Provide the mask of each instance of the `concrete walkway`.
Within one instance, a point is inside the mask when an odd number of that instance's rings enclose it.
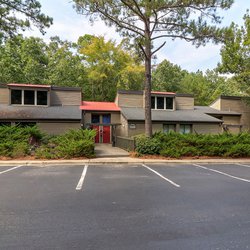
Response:
[[[116,147],[112,147],[112,145],[110,144],[106,144],[98,143],[100,144],[95,144],[95,153],[97,158],[105,158],[109,157],[111,158],[124,157],[128,157],[129,155],[130,154],[126,151],[120,148]]]

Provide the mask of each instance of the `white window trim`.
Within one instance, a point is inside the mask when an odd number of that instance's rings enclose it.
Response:
[[[26,89],[14,89],[10,89],[10,105],[17,106],[29,106],[34,107],[32,106],[44,107],[48,107],[49,105],[48,91],[43,90],[39,90],[27,89],[27,90],[35,91],[34,92],[34,104],[24,104],[24,92]],[[13,90],[21,90],[21,104],[12,104],[11,101],[11,91]],[[47,105],[38,105],[37,102],[37,91],[42,91],[47,93]]]
[[[155,103],[154,108],[152,108],[150,109],[156,110],[160,110],[173,111],[174,109],[174,97],[159,96],[151,96],[154,97],[155,101]],[[157,106],[157,97],[163,97],[164,99],[164,108],[162,109],[158,109]],[[166,102],[166,98],[171,98],[173,102],[173,108],[171,109],[167,109],[166,106],[167,105]]]

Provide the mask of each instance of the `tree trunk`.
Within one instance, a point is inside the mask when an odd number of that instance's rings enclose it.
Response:
[[[146,24],[145,35],[146,39],[145,44],[145,55],[146,53],[145,60],[145,84],[144,89],[145,107],[145,132],[146,136],[151,137],[152,137],[152,129],[151,110],[151,45],[149,21],[147,26]]]

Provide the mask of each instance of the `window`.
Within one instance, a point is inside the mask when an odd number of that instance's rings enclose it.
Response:
[[[27,105],[35,105],[35,92],[32,90],[24,90],[24,104]]]
[[[102,118],[102,123],[105,124],[110,124],[111,122],[111,115],[109,114],[105,114],[107,115],[103,115]]]
[[[37,105],[47,105],[47,91],[37,91]]]
[[[48,105],[48,93],[47,91],[29,90],[18,90],[12,89],[11,92],[11,104],[18,105],[40,105],[44,106]]]
[[[100,115],[94,114],[92,114],[91,123],[100,123]]]
[[[177,131],[176,130],[176,128],[175,124],[163,124],[163,131],[164,133],[168,133],[172,131],[173,132]]]
[[[151,99],[151,109],[155,109],[155,96],[152,96]]]
[[[173,98],[167,97],[166,98],[166,109],[173,109]]]
[[[22,90],[11,90],[11,104],[22,104]]]
[[[192,125],[190,124],[180,124],[180,133],[183,134],[190,134],[192,131]]]
[[[164,97],[158,97],[156,98],[157,100],[157,109],[164,109]]]
[[[154,96],[152,96],[151,99],[151,109],[166,110],[173,110],[173,104],[174,98],[170,97]]]

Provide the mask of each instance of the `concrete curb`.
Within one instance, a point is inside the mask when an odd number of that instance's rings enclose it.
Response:
[[[210,163],[218,164],[233,163],[250,163],[250,159],[193,159],[175,160],[153,159],[143,159],[127,157],[122,157],[118,158],[97,158],[93,159],[75,160],[14,160],[0,161],[0,167],[3,166],[24,165],[27,166],[38,166],[42,167],[48,165],[81,165],[81,166],[86,164],[90,165],[109,164],[157,164],[155,163],[164,164],[186,164],[201,163],[205,164]]]

